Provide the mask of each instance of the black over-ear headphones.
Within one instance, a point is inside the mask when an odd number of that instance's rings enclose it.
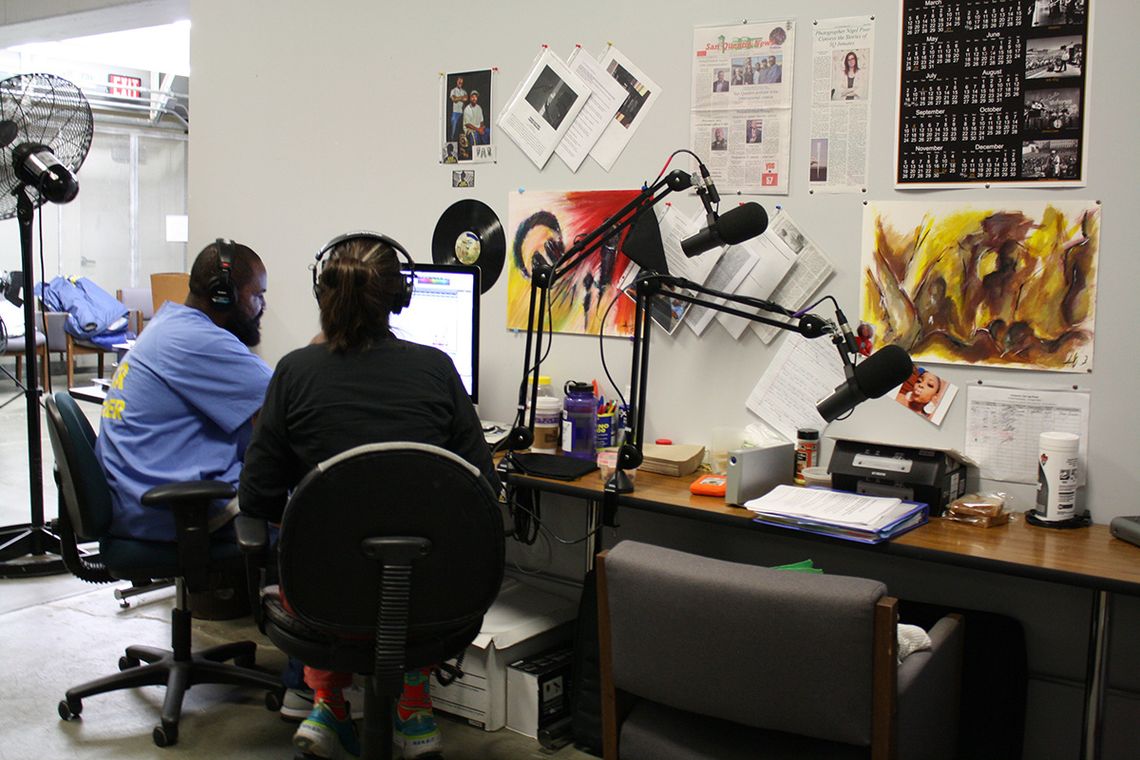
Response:
[[[218,271],[212,276],[207,285],[207,295],[211,303],[220,308],[230,308],[234,306],[237,300],[232,277],[232,272],[234,260],[234,241],[227,239],[218,238],[215,242],[218,252]]]
[[[397,314],[410,304],[413,292],[415,277],[415,264],[410,254],[400,243],[385,235],[369,231],[355,231],[337,236],[323,246],[316,255],[314,264],[310,266],[312,273],[314,296],[319,299],[320,291],[319,280],[324,268],[332,258],[327,255],[332,249],[346,242],[359,239],[383,244],[395,250],[407,263],[407,271],[401,273],[400,286],[391,310],[392,314]]]

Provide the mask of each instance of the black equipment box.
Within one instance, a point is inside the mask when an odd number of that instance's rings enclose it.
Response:
[[[965,493],[968,465],[960,456],[951,451],[842,439],[836,439],[829,465],[833,489],[869,495],[893,497],[929,504],[931,517],[940,515],[949,503]]]

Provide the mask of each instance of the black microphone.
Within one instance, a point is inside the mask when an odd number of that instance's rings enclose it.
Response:
[[[49,147],[40,144],[24,143],[12,151],[12,162],[16,176],[21,182],[36,188],[45,200],[60,204],[69,202],[75,198],[79,190],[79,185],[73,173],[59,161]]]
[[[823,419],[830,422],[854,408],[858,404],[870,398],[878,398],[907,379],[913,370],[913,361],[904,349],[896,345],[887,345],[853,368],[845,381],[835,388],[833,393],[817,404],[816,409]]]
[[[768,225],[768,217],[764,208],[755,202],[749,202],[727,211],[698,232],[685,239],[680,243],[685,256],[692,257],[721,246],[737,244],[753,238],[763,233]]]

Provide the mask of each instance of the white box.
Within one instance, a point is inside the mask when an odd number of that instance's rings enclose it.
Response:
[[[433,685],[432,700],[434,708],[464,718],[488,731],[498,730],[506,725],[507,703],[507,664],[570,641],[572,637],[572,622],[577,616],[577,602],[524,584],[513,578],[506,578],[499,595],[485,616],[481,631],[466,651],[462,664],[464,677],[445,687]]]
[[[572,647],[561,647],[511,662],[507,671],[507,694],[508,698],[506,728],[537,740],[539,730],[546,728],[570,715],[569,704],[574,653]]]

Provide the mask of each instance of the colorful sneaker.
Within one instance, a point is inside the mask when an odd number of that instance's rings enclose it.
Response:
[[[397,717],[395,722],[394,739],[395,746],[401,749],[404,760],[411,760],[415,758],[442,757],[442,737],[431,710],[416,711],[406,720],[401,719],[397,708]]]
[[[282,719],[292,722],[299,722],[305,719],[313,711],[314,693],[311,689],[295,689],[291,688],[286,690],[284,695],[279,713]],[[359,720],[363,718],[364,712],[364,694],[363,689],[353,686],[344,688],[343,692],[346,703],[350,705],[352,720]]]
[[[355,725],[350,717],[340,721],[334,716],[330,708],[322,701],[316,701],[309,715],[301,724],[295,733],[293,739],[293,745],[303,752],[314,757],[329,760],[339,760],[360,757],[360,748]]]
[[[396,706],[394,726],[394,744],[401,749],[404,760],[410,760],[414,758],[442,757],[442,738],[434,717],[428,684],[429,672],[425,670],[406,673],[404,691]]]

